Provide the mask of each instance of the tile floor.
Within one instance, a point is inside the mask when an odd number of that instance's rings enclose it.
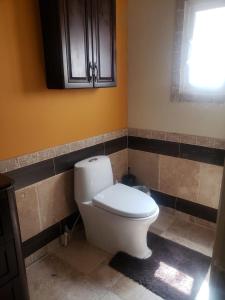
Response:
[[[34,263],[27,268],[27,274],[31,300],[82,300],[142,300],[157,300],[162,299],[151,292],[108,266],[111,256],[103,251],[88,244],[85,240],[82,231],[79,231],[71,242],[67,248],[61,247],[50,250],[49,255]],[[207,255],[211,255],[215,233],[214,228],[209,228],[192,223],[186,220],[183,214],[179,215],[168,210],[162,209],[158,219],[151,228],[151,231],[172,240],[194,249]],[[202,299],[207,300],[208,290],[208,276],[204,282],[196,300]]]

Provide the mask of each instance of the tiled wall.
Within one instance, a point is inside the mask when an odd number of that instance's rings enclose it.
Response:
[[[114,182],[119,181],[121,181],[123,175],[127,174],[128,168],[128,149],[126,149],[110,154],[109,156],[111,161],[114,178]]]
[[[179,158],[142,151],[129,149],[129,166],[131,171],[137,178],[138,182],[144,184],[150,188],[172,196],[177,197],[217,209],[219,201],[223,170],[223,167],[180,158]]]
[[[120,181],[122,177],[127,171],[129,165],[133,174],[137,177],[138,182],[166,195],[186,200],[193,202],[214,209],[213,214],[209,219],[215,219],[215,214],[218,206],[222,176],[225,144],[224,140],[218,140],[206,137],[199,137],[147,130],[129,129],[128,145],[127,142],[127,129],[64,145],[0,162],[0,169],[15,179],[17,205],[23,242],[27,240],[60,221],[70,215],[77,210],[74,200],[73,181],[73,166],[75,162],[90,156],[100,154],[109,155],[112,164],[114,179]]]
[[[76,161],[93,155],[102,154],[109,155],[112,164],[114,179],[120,181],[122,176],[127,173],[128,165],[127,134],[127,130],[125,129],[88,139],[64,145],[4,161],[0,161],[0,168],[10,176],[15,179],[16,195],[16,200],[21,231],[22,240],[25,241],[69,216],[77,210],[74,198],[74,193],[73,166]]]
[[[76,207],[73,195],[73,171],[71,170],[44,180],[32,185],[16,191],[16,200],[18,211],[22,240],[24,241],[28,239],[54,224],[60,221],[71,214],[76,210]]]
[[[186,200],[206,206],[211,208],[218,209],[223,170],[225,151],[225,140],[206,137],[173,133],[150,130],[137,129],[131,128],[129,131],[129,139],[128,143],[129,151],[129,166],[139,182],[146,185],[152,189],[168,195]]]
[[[73,170],[70,170],[44,180],[16,191],[16,200],[18,211],[22,240],[24,241],[36,235],[40,232],[57,223],[73,213],[77,208],[74,200],[73,179]],[[122,176],[127,173],[128,163],[127,156],[128,158],[127,149],[125,149],[109,155],[112,164],[114,179],[120,181]]]

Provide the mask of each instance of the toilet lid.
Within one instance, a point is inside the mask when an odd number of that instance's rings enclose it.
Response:
[[[95,196],[93,200],[94,205],[116,214],[119,215],[131,218],[143,218],[148,217],[154,214],[158,209],[158,207],[154,200],[148,195],[140,191],[122,184],[118,183],[104,190]]]

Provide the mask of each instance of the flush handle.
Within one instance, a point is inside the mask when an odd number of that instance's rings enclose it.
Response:
[[[97,158],[93,158],[88,161],[89,162],[94,162],[98,160]]]

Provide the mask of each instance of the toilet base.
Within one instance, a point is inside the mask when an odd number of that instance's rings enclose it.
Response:
[[[94,206],[90,203],[84,203],[79,207],[83,220],[85,228],[87,240],[92,244],[101,249],[105,250],[105,251],[114,255],[119,252],[124,252],[132,256],[137,258],[144,259],[148,258],[152,255],[152,251],[148,248],[147,241],[147,233],[150,226],[153,222],[157,219],[159,211],[157,211],[152,217],[138,219],[128,218],[116,215]]]
[[[106,247],[104,244],[100,243],[97,241],[90,238],[89,239],[87,233],[87,241],[92,245],[102,250],[113,255],[114,255],[119,252],[124,252],[134,257],[141,259],[147,259],[151,257],[152,255],[152,250],[147,247],[147,249],[139,248],[140,249],[135,249],[135,251],[132,249],[120,250],[120,245],[116,245],[118,246],[118,249],[116,250],[111,250],[113,249],[109,246]]]
[[[145,258],[142,259],[147,259],[151,257],[152,255],[152,251],[153,250],[149,249],[149,253],[147,254]]]

